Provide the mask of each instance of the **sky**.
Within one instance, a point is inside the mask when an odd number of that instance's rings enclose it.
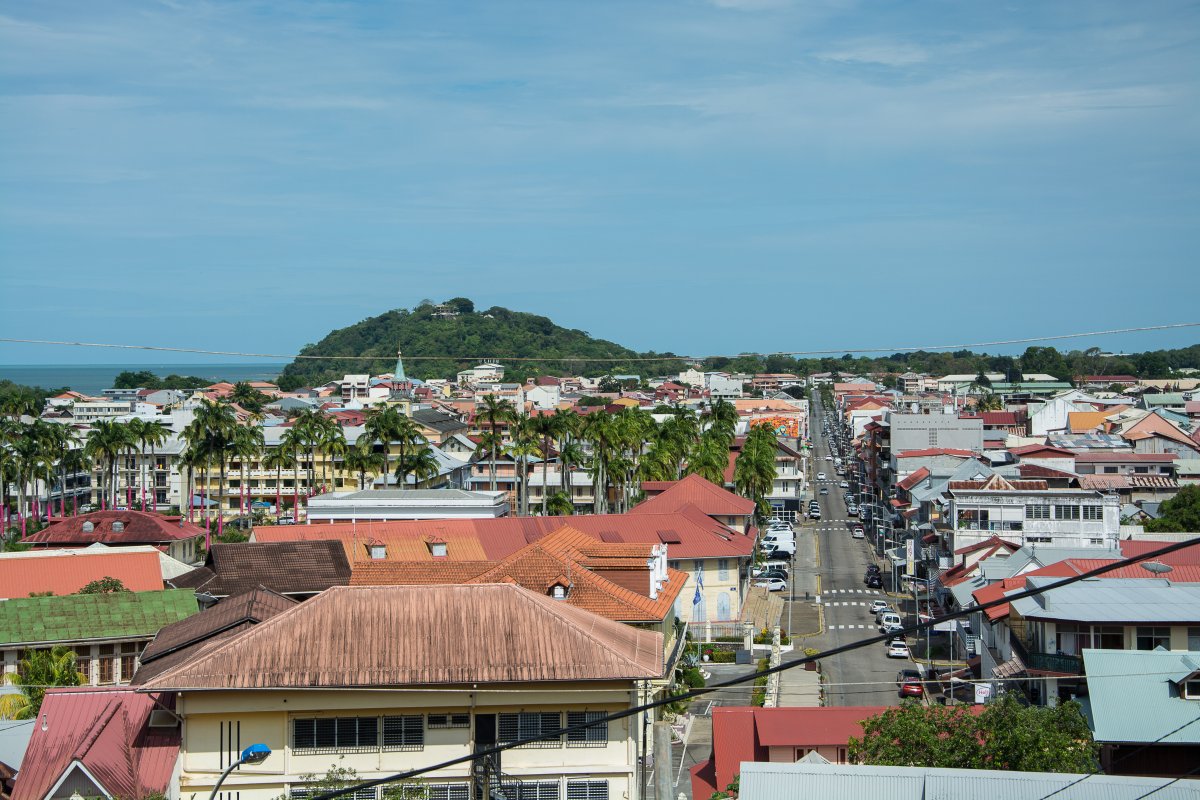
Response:
[[[946,344],[1198,320],[1196,253],[1200,250],[1200,6],[1193,2],[854,2],[810,0],[405,2],[0,1],[0,337],[83,340],[288,354],[368,315],[456,296],[535,313],[635,348],[693,354]],[[163,362],[185,357],[0,343],[0,363]],[[1077,341],[1066,347],[1142,350],[1200,342],[1200,328]]]

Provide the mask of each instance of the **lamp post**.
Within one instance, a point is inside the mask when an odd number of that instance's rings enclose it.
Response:
[[[238,760],[230,764],[221,774],[210,794],[209,800],[214,800],[223,782],[234,769],[244,764],[260,764],[271,754],[270,748],[264,744],[257,743],[251,745],[243,750]]]

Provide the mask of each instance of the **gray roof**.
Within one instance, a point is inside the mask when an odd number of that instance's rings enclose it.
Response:
[[[0,763],[19,771],[21,764],[34,729],[35,720],[21,720],[17,721],[0,719]]]
[[[411,418],[419,424],[442,433],[467,430],[468,424],[444,412],[431,409],[412,411]]]
[[[328,494],[324,497],[334,497],[340,500],[356,500],[361,501],[384,500],[423,500],[428,501],[479,500],[481,496],[479,492],[474,492],[458,489],[388,489],[386,490],[368,490],[364,491]],[[490,502],[492,497],[485,498]]]
[[[864,796],[894,800],[1038,800],[1085,777],[1079,774],[1014,772],[1005,771],[823,764],[744,762],[741,768],[739,799],[744,800],[790,800],[801,797],[812,797],[824,800],[858,800]],[[1192,781],[1175,782],[1167,778],[1145,778],[1096,774],[1088,776],[1078,790],[1067,790],[1056,796],[1064,800],[1134,800],[1153,790],[1155,800],[1200,800],[1200,785]]]
[[[1200,702],[1181,698],[1176,684],[1180,680],[1200,670],[1200,652],[1136,651],[1084,649],[1083,654],[1088,685],[1088,695],[1084,707],[1097,742],[1145,743],[1160,740],[1169,744],[1200,744]]]
[[[1141,578],[1095,578],[1084,580],[1034,596],[1014,600],[1011,607],[1023,617],[1087,622],[1144,623],[1200,623],[1200,583],[1176,583],[1165,579]],[[1040,588],[1062,580],[1057,577],[1028,577],[1027,588]]]

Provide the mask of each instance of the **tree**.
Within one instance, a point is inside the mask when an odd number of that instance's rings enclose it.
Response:
[[[365,490],[366,486],[366,476],[368,472],[375,473],[384,472],[387,468],[387,461],[386,454],[375,450],[371,441],[368,437],[364,436],[358,440],[356,444],[347,448],[344,458],[344,467],[347,471],[358,474],[358,487],[360,491]]]
[[[515,417],[515,408],[506,400],[498,400],[495,395],[489,394],[484,396],[482,408],[476,411],[477,416],[487,423],[487,427],[479,426],[484,435],[491,432],[492,436],[487,437],[490,449],[490,460],[489,470],[491,491],[496,491],[496,460],[502,441],[498,427],[501,422],[511,422]]]
[[[763,508],[769,508],[764,501],[773,488],[776,475],[776,458],[778,446],[775,430],[766,425],[756,425],[750,429],[735,463],[734,474],[734,481],[737,491],[745,497],[754,501],[762,517]]]
[[[168,428],[161,421],[156,420],[144,423],[137,429],[138,441],[141,447],[143,464],[141,493],[142,501],[142,510],[147,510],[146,495],[146,476],[148,471],[152,471],[155,449],[165,443],[169,434]],[[150,463],[150,470],[146,470],[146,451],[149,447]],[[153,506],[157,509],[157,497],[156,490],[151,486],[151,491],[155,493]]]
[[[552,495],[548,500],[546,513],[555,516],[574,515],[574,507],[568,494],[560,491]]]
[[[276,469],[276,503],[275,512],[277,516],[282,515],[282,471],[286,468],[293,468],[296,464],[296,450],[286,445],[286,435],[281,440],[280,445],[268,451],[264,457],[263,462],[264,469]]]
[[[26,719],[35,719],[43,701],[47,687],[78,686],[87,683],[87,678],[79,672],[75,653],[64,646],[57,645],[48,650],[27,650],[19,661],[16,673],[6,673],[2,676],[3,682],[19,687],[19,693],[0,695],[0,718],[17,720]]]
[[[390,457],[391,443],[399,437],[403,426],[403,416],[395,406],[387,406],[369,413],[365,422],[365,432],[371,441],[381,445],[384,458],[383,468],[384,484],[384,489],[388,488],[388,476],[390,468]]]
[[[398,456],[395,474],[399,488],[405,488],[407,484],[407,479],[409,475],[413,476],[415,485],[436,476],[441,468],[433,450],[426,439],[418,434]]]
[[[103,578],[91,581],[80,589],[76,594],[82,595],[93,594],[126,593],[130,591],[119,579],[109,576]]]
[[[862,722],[864,737],[849,739],[849,755],[852,762],[875,765],[1050,772],[1086,773],[1095,768],[1099,751],[1077,702],[1064,702],[1055,707],[1022,706],[1012,695],[1006,695],[987,705],[977,717],[968,706],[925,706],[909,701]]]
[[[1023,373],[1042,373],[1051,375],[1061,380],[1069,380],[1071,376],[1071,370],[1062,354],[1053,347],[1042,347],[1030,346],[1020,358],[1020,368]]]
[[[1163,502],[1160,507],[1160,518],[1145,522],[1144,526],[1147,531],[1158,532],[1200,532],[1200,485],[1190,485],[1181,488],[1175,496]]]
[[[235,384],[229,396],[230,400],[248,411],[256,413],[261,412],[269,398],[245,381],[240,381]]]
[[[444,305],[454,309],[461,314],[470,314],[474,312],[475,308],[473,301],[467,298],[461,297],[456,297],[445,301]]]

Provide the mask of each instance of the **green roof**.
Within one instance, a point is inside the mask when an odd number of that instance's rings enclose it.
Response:
[[[19,598],[0,602],[0,647],[44,643],[69,643],[83,640],[151,636],[164,626],[198,613],[198,605],[193,592],[187,588],[173,590]]]

